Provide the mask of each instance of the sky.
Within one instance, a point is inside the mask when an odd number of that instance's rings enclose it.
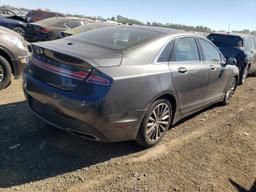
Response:
[[[89,16],[101,16],[105,18],[119,15],[143,21],[144,22],[154,22],[169,23],[182,24],[194,26],[201,25],[209,27],[214,30],[228,30],[230,24],[231,30],[241,30],[243,29],[256,30],[256,0],[176,0],[109,0],[34,0],[0,0],[0,5],[11,5],[17,7],[22,7],[32,9],[39,8],[52,10],[65,13],[78,14]]]

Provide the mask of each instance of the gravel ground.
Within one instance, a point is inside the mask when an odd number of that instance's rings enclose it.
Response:
[[[109,144],[94,143],[65,133],[41,121],[30,112],[25,103],[21,87],[21,80],[16,81],[7,89],[0,92],[0,191],[8,192],[15,191],[55,192],[118,191],[184,191],[193,192],[197,191],[230,192],[256,192],[256,186],[256,101],[256,78],[249,78],[245,85],[240,87],[229,106],[223,107],[216,105],[186,119],[169,131],[164,140],[155,147],[145,150],[133,142],[128,142]]]

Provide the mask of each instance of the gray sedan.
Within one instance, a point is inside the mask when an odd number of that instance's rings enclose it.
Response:
[[[33,44],[33,56],[25,69],[23,85],[28,104],[32,110],[41,118],[49,123],[69,132],[92,140],[106,142],[113,142],[129,140],[135,140],[145,147],[150,147],[160,142],[170,127],[181,119],[210,105],[216,103],[228,104],[236,89],[239,74],[235,59],[231,58],[227,61],[218,49],[206,38],[197,34],[162,28],[139,26],[115,26],[95,30],[60,40],[49,42]]]

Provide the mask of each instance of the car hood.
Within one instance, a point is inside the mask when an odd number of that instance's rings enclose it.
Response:
[[[9,34],[18,38],[22,40],[23,39],[19,34],[14,31],[7,28],[3,27],[0,26],[0,33],[4,33]]]
[[[14,31],[7,28],[3,27],[0,26],[0,34],[7,34],[13,36],[11,37],[15,37],[19,39],[23,42],[23,46],[24,45],[27,47],[29,44],[24,38]]]

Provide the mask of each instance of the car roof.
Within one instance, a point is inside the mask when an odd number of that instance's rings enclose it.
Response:
[[[233,36],[237,36],[243,38],[254,37],[254,36],[250,34],[239,33],[231,32],[233,33],[225,32],[216,32],[208,34],[210,35],[214,34],[212,35],[222,35]]]
[[[65,22],[72,21],[83,21],[83,19],[76,18],[66,17],[53,17],[45,19],[44,19],[33,23],[33,24],[41,26],[50,26],[48,27],[54,26],[60,24],[64,24]]]
[[[173,29],[169,28],[162,27],[148,26],[132,25],[120,25],[120,27],[127,27],[135,29],[145,30],[150,31],[161,33],[167,35],[173,35],[177,34],[188,33],[188,32],[180,30]]]

